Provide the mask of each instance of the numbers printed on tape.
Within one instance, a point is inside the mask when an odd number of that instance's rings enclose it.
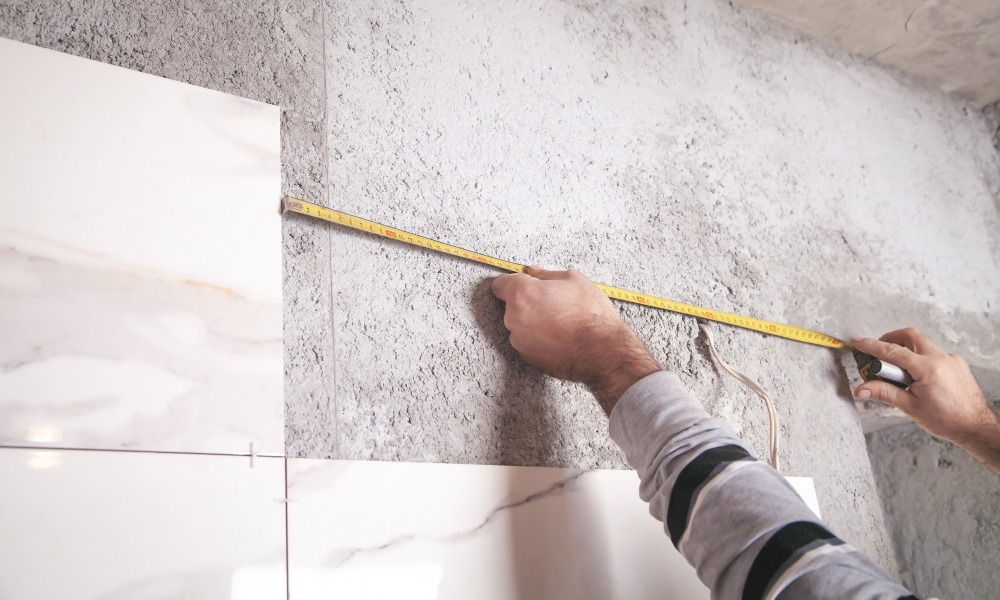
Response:
[[[785,324],[771,322],[686,304],[597,283],[600,289],[612,298],[689,315],[807,343],[834,348],[843,348],[846,344],[837,338],[821,333]],[[522,273],[526,270],[525,266],[454,246],[407,232],[287,196],[283,202],[284,210],[303,214],[396,240],[490,265],[508,271]]]

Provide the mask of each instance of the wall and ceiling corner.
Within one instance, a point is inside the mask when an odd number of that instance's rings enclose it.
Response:
[[[804,0],[735,0],[738,4],[757,9],[793,24],[816,35],[833,41],[847,52],[872,59],[892,68],[925,81],[945,92],[955,92],[981,107],[1000,100],[1000,3],[990,0],[837,0],[818,2]]]

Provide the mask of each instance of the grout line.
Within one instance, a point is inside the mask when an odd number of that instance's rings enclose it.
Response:
[[[284,458],[284,485],[285,533],[285,556],[286,578],[286,595],[288,600],[291,600],[290,589],[290,558],[289,535],[289,510],[288,487],[288,459]]]
[[[270,458],[285,458],[284,455],[265,453],[230,453],[208,452],[180,451],[137,449],[89,448],[58,446],[24,445],[16,445],[0,444],[0,449],[5,449],[65,451],[96,452],[123,453],[158,454],[204,456],[245,457]]]
[[[330,361],[331,365],[327,383],[329,400],[329,411],[331,423],[333,430],[333,446],[331,456],[335,459],[340,458],[340,447],[338,413],[337,390],[336,380],[337,376],[336,331],[336,322],[334,313],[335,299],[334,273],[332,267],[334,248],[334,239],[331,231],[332,227],[328,225],[327,229],[329,256],[328,264],[329,274],[329,321],[331,349]]]
[[[331,351],[330,361],[331,367],[326,385],[329,400],[328,411],[333,431],[333,439],[332,458],[336,459],[340,458],[340,447],[336,377],[337,373],[336,346],[336,323],[334,315],[335,293],[333,264],[334,242],[332,227],[327,223],[325,229],[327,235],[328,249],[328,257],[327,264],[329,284],[329,324]],[[321,44],[323,71],[322,83],[323,87],[322,100],[323,119],[324,175],[324,188],[323,193],[326,207],[331,207],[330,196],[329,109],[327,79],[327,31],[326,26],[327,0],[319,0],[321,7]]]

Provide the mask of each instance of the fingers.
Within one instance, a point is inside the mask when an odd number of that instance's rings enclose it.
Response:
[[[918,354],[924,355],[940,353],[940,349],[921,331],[912,327],[903,329],[892,331],[882,336],[880,340],[906,347]]]
[[[855,390],[854,394],[857,398],[875,400],[897,408],[909,414],[911,409],[915,404],[916,398],[912,393],[882,381],[870,381],[861,385]]]
[[[521,288],[533,279],[527,275],[519,273],[510,273],[498,276],[491,285],[491,292],[499,299],[506,302],[514,294],[517,289]]]
[[[894,343],[866,338],[855,338],[853,341],[856,348],[877,358],[894,364],[910,372],[912,376],[919,379],[925,359],[906,347]]]
[[[532,277],[542,280],[558,280],[567,279],[569,276],[569,271],[547,270],[540,266],[534,265],[526,268],[526,273]]]

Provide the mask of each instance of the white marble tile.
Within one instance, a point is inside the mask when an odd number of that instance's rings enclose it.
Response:
[[[638,479],[633,471],[584,471],[544,468],[291,459],[288,463],[289,507],[289,581],[292,597],[300,600],[317,598],[502,599],[599,598],[606,599],[679,598],[709,598],[709,593],[638,497]]]
[[[258,453],[283,454],[281,247],[279,151],[279,108],[27,45],[0,39],[0,331],[0,445],[50,444],[64,447],[246,453],[253,441]]]
[[[818,519],[822,519],[818,502],[818,498],[815,489],[814,480],[810,477],[794,477],[786,476],[785,478],[804,502],[816,516]]]
[[[285,598],[284,458],[257,458],[252,469],[248,457],[163,454],[159,453],[36,450],[4,448],[0,450],[0,476],[3,482],[0,504],[0,598],[79,599],[138,599],[157,600],[170,598],[252,600]]]

